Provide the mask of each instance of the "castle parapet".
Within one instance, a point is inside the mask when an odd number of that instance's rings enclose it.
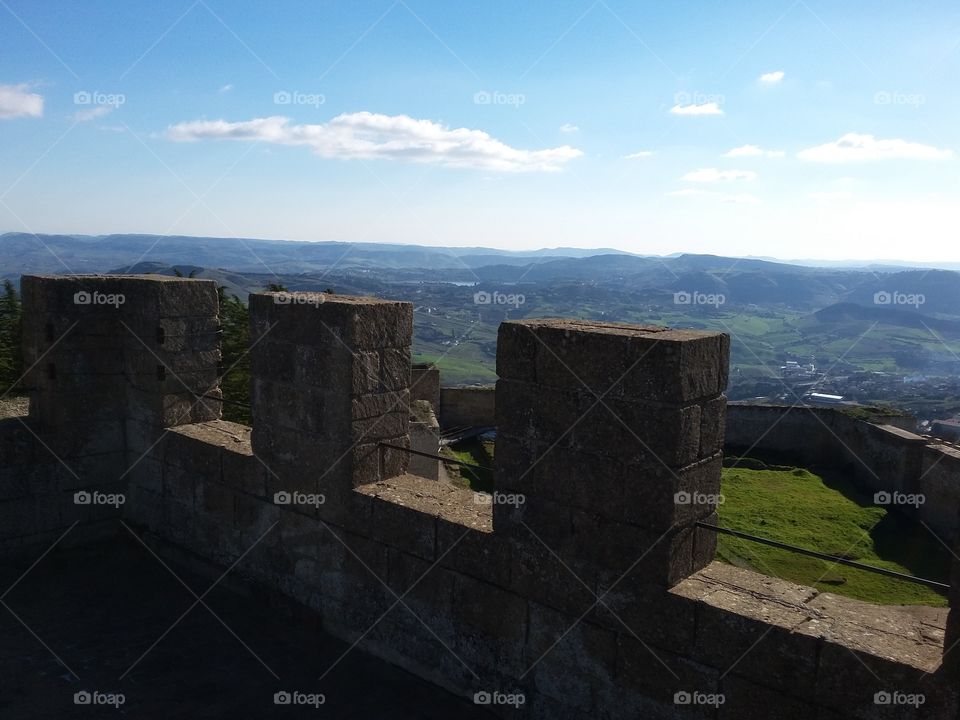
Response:
[[[278,490],[340,495],[359,486],[405,473],[410,454],[386,447],[382,443],[405,448],[409,446],[410,350],[412,335],[412,304],[323,293],[263,293],[250,295],[251,324],[253,451],[269,469]]]
[[[696,530],[695,521],[712,519],[719,493],[729,345],[728,336],[718,333],[562,319],[502,323],[498,341],[496,488],[503,496],[523,495],[524,504],[494,504],[494,529],[535,535],[586,577],[609,582],[636,565],[635,573],[650,583],[669,587],[714,559],[715,534]]]

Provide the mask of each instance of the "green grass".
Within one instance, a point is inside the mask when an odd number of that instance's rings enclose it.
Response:
[[[871,503],[871,498],[860,494],[850,484],[835,479],[827,480],[804,469],[748,469],[734,467],[723,470],[722,491],[725,501],[719,508],[720,523],[725,527],[887,569],[946,582],[951,559],[945,547],[924,528]],[[717,555],[719,560],[829,592],[879,604],[946,606],[946,598],[930,588],[720,534]]]
[[[497,378],[494,368],[495,360],[481,357],[462,357],[453,352],[443,356],[436,354],[416,352],[412,354],[412,363],[433,363],[437,365],[441,374],[441,384],[445,386],[479,383],[494,383]]]
[[[482,441],[478,438],[471,438],[444,448],[442,453],[462,462],[480,466],[481,469],[473,469],[448,463],[446,467],[455,484],[465,487],[478,492],[493,492],[493,459],[494,443],[490,441]]]

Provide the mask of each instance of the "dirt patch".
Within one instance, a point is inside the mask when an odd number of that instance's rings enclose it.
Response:
[[[29,399],[26,397],[7,397],[0,400],[0,418],[5,418],[17,416],[24,416],[28,414],[29,406]]]

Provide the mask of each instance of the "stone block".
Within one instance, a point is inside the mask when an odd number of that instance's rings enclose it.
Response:
[[[572,508],[586,510],[614,518],[622,517],[624,494],[628,480],[627,466],[614,457],[578,451],[557,446],[545,451],[533,469],[534,483],[532,491],[536,498],[530,500],[535,503],[540,498],[550,498],[561,504]]]
[[[195,497],[196,474],[191,469],[168,465],[163,468],[164,495],[177,502],[193,508]]]
[[[572,443],[572,432],[592,403],[589,397],[579,388],[547,388],[536,384],[502,379],[497,382],[495,410],[498,432],[519,438],[535,438],[548,446],[553,444],[568,445]]]
[[[266,465],[279,474],[279,468],[289,468],[305,478],[309,476],[315,478],[336,466],[349,468],[350,459],[346,437],[335,440],[283,427],[267,425],[255,425],[251,434],[251,443],[254,453],[262,459]]]
[[[400,391],[411,388],[411,355],[409,345],[398,348],[385,348],[379,352],[380,364],[378,377],[380,388],[387,391]]]
[[[356,420],[374,418],[390,413],[397,412],[407,413],[410,401],[409,390],[405,389],[399,392],[372,393],[354,397],[352,401],[352,418]]]
[[[388,557],[388,584],[400,603],[395,614],[403,625],[414,628],[422,622],[427,624],[431,630],[438,633],[443,641],[449,643],[454,641],[455,631],[452,620],[454,612],[453,605],[455,574],[442,566],[391,547]]]
[[[561,548],[569,541],[572,530],[572,509],[568,506],[553,502],[542,496],[523,496],[523,502],[519,502],[520,497],[511,498],[509,492],[501,502],[492,503],[493,525],[496,532],[528,542],[541,542],[552,548]],[[506,502],[513,499],[517,502]]]
[[[674,594],[698,600],[697,632],[695,655],[700,661],[721,668],[733,668],[730,672],[799,697],[810,697],[817,668],[818,644],[816,638],[797,632],[812,615],[806,604],[817,592],[810,588],[779,580],[715,562],[672,590]]]
[[[158,315],[165,318],[182,317],[216,317],[219,313],[219,304],[216,282],[212,280],[177,278],[168,279],[156,284],[152,282],[153,278],[149,277],[142,281],[145,287],[157,288]],[[131,292],[135,293],[140,289],[136,289]]]
[[[454,621],[457,633],[453,649],[476,668],[490,669],[514,677],[519,676],[526,668],[524,657],[524,647],[527,630],[527,601],[522,597],[496,586],[463,576],[457,576],[454,586],[453,601]]]
[[[212,481],[200,475],[195,484],[195,499],[198,509],[202,511],[217,523],[232,525],[235,520],[235,498],[232,490],[218,481]]]
[[[280,341],[311,346],[341,344],[350,350],[374,350],[385,347],[409,347],[412,334],[412,305],[407,303],[321,293],[253,293],[249,298],[251,317],[257,337],[269,329],[270,336]]]
[[[544,458],[550,446],[530,437],[518,437],[508,434],[502,427],[498,427],[494,455],[494,468],[495,472],[494,485],[497,490],[527,493],[532,495],[537,493],[537,480],[536,467]]]
[[[354,420],[351,427],[353,442],[367,443],[406,436],[409,428],[409,414],[405,408],[367,419]]]
[[[556,551],[530,538],[523,541],[513,541],[511,556],[510,589],[518,595],[577,617],[590,611],[596,604],[596,577],[589,569],[572,568],[558,555]]]
[[[715,705],[703,704],[683,704],[683,692],[692,695],[696,693],[716,696],[719,692],[719,671],[694,660],[660,649],[656,649],[626,634],[618,635],[617,674],[617,683],[663,705],[673,705],[678,715],[682,712],[683,716],[713,718],[717,709]]]
[[[768,720],[774,712],[779,720],[808,720],[821,717],[815,706],[779,691],[772,690],[734,675],[727,675],[722,680],[721,691],[725,702],[719,707],[719,720]]]
[[[462,525],[438,518],[437,523],[437,535],[436,556],[441,566],[449,568],[463,574],[503,587],[509,587],[512,550],[513,544],[500,534],[466,527]]]
[[[355,395],[362,395],[373,392],[377,392],[380,388],[380,353],[359,351],[353,353],[351,357],[351,369],[352,385],[349,391]]]
[[[700,445],[701,415],[700,407],[694,403],[686,406],[652,404],[614,398],[598,398],[579,388],[556,388],[501,379],[497,385],[497,399],[496,406],[498,430],[516,438],[534,438],[548,446],[567,447],[588,453],[606,455],[627,461],[660,462],[672,467],[682,466],[697,459]]]
[[[593,699],[600,685],[613,679],[616,672],[617,638],[616,633],[583,620],[531,602],[529,616],[529,628],[525,648],[525,661],[531,672],[538,691],[550,697],[588,711],[593,705]]]
[[[597,582],[597,603],[586,619],[614,632],[642,639],[653,647],[666,649],[692,658],[695,638],[697,602],[689,598],[676,596],[661,585],[652,583],[634,567],[617,574],[607,573],[601,574]]]
[[[725,388],[729,349],[728,339],[723,334],[701,331],[676,330],[660,327],[559,319],[538,319],[522,321],[508,321],[501,326],[498,342],[505,342],[504,350],[498,353],[498,374],[503,378],[536,379],[537,384],[558,387],[585,387],[596,393],[651,401],[685,402],[715,395]],[[535,370],[532,378],[528,368],[532,356]]]
[[[370,536],[407,553],[429,560],[435,559],[436,535],[436,518],[414,509],[400,505],[385,499],[374,497],[372,521],[369,528]]]
[[[699,458],[710,457],[723,449],[725,437],[727,399],[725,395],[721,395],[715,398],[706,401],[701,405],[700,426],[700,439]]]
[[[248,494],[260,497],[266,496],[266,489],[268,469],[252,453],[249,446],[242,449],[234,450],[227,449],[221,454],[223,483],[235,490]]]
[[[532,329],[525,324],[513,322],[505,322],[500,324],[498,329],[496,366],[498,376],[502,379],[523,381],[532,383],[537,381],[536,366],[537,355],[540,344]]]
[[[719,453],[682,468],[673,468],[657,463],[626,466],[624,482],[624,490],[619,507],[623,520],[647,529],[663,531],[671,527],[689,526],[696,521],[705,519],[715,512],[720,499],[722,464],[722,454]]]
[[[651,584],[670,587],[693,573],[693,546],[695,531],[691,528],[673,528],[666,530],[648,530],[583,511],[574,511],[572,515],[572,528],[570,536],[561,547],[561,556],[573,567],[595,566],[602,575],[617,577],[629,571]]]
[[[157,320],[157,328],[156,341],[158,346],[164,350],[177,352],[211,350],[215,349],[219,346],[221,327],[219,317],[211,317],[177,318],[168,318],[162,317]]]
[[[255,388],[258,381],[263,382],[292,384],[306,379],[297,375],[297,346],[287,342],[280,342],[270,338],[262,340],[252,347],[250,354],[251,372]]]
[[[813,700],[828,707],[841,708],[850,716],[861,718],[928,720],[955,717],[958,709],[958,690],[955,678],[944,672],[927,673],[904,663],[851,649],[843,644],[826,642],[821,649]],[[922,704],[910,704],[905,696],[922,697]],[[892,701],[884,703],[884,695]]]

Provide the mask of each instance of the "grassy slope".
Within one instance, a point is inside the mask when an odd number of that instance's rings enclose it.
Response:
[[[444,453],[457,460],[484,468],[475,470],[452,464],[447,464],[447,470],[457,485],[480,492],[493,492],[493,474],[490,470],[493,466],[494,442],[483,442],[478,438],[473,438],[456,443],[454,446],[445,447]]]
[[[755,470],[725,467],[722,489],[726,502],[719,508],[721,524],[730,528],[897,571],[945,581],[949,565],[949,557],[945,548],[923,528],[903,521],[896,515],[869,503],[869,498],[859,495],[852,487],[836,481],[827,482],[806,470]],[[917,604],[945,606],[945,598],[929,588],[739,539],[720,535],[717,559],[764,573],[839,594],[880,604]]]

